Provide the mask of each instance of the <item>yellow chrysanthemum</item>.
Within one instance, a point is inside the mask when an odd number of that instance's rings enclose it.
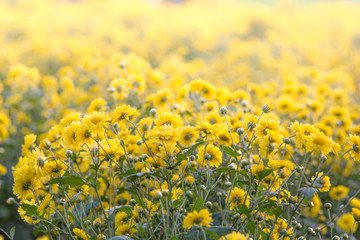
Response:
[[[199,148],[198,157],[197,161],[200,166],[206,167],[208,163],[210,167],[218,167],[222,162],[222,153],[219,148],[213,145],[204,145]]]
[[[355,232],[357,230],[358,224],[355,220],[353,214],[351,213],[344,213],[337,221],[337,226],[338,226],[345,231],[349,233]]]
[[[246,240],[248,239],[248,235],[249,234],[245,235],[239,232],[233,232],[229,234],[228,234],[221,238],[221,240]]]
[[[230,192],[229,201],[230,205],[230,209],[234,209],[237,206],[241,204],[246,204],[244,205],[249,206],[250,202],[248,195],[245,199],[246,193],[244,190],[237,187],[236,187]]]
[[[211,216],[211,215],[207,209],[203,209],[198,212],[196,210],[191,213],[188,213],[184,220],[183,225],[183,227],[187,229],[191,229],[194,226],[201,226],[210,227],[210,223],[214,222]]]
[[[128,105],[124,105],[126,104],[119,106],[111,113],[110,117],[113,124],[115,123],[119,123],[125,119],[127,118],[131,118],[136,112],[136,109]]]
[[[348,142],[347,144],[349,149],[353,149],[350,152],[350,154],[355,161],[360,161],[360,136],[350,134],[349,139],[348,137]]]
[[[87,234],[81,229],[77,228],[74,228],[73,231],[75,235],[75,238],[81,240],[88,240]]]
[[[323,172],[319,172],[321,173],[314,173],[316,174],[310,179],[315,182],[314,186],[317,187],[320,192],[327,192],[329,191],[331,186],[330,179],[327,175],[326,177]],[[316,179],[315,178],[316,175],[317,176]]]
[[[331,188],[329,192],[329,196],[333,199],[338,200],[345,198],[346,198],[349,192],[349,188],[341,185],[334,187]]]
[[[166,125],[170,125],[175,129],[180,127],[181,125],[182,127],[182,120],[180,116],[176,114],[168,112],[164,112],[164,113],[159,114],[158,118],[155,121],[155,125],[159,127],[162,126]]]

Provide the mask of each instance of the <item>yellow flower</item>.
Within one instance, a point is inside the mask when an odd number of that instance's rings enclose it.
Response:
[[[131,106],[123,104],[123,105],[116,107],[116,109],[111,113],[110,117],[113,124],[118,123],[119,123],[125,119],[127,119],[125,118],[131,119],[132,116],[136,113],[136,109],[131,107]]]
[[[261,163],[257,164],[253,164],[251,167],[250,172],[256,176],[260,173],[263,172],[264,168],[264,165]]]
[[[313,204],[313,206],[306,208],[306,213],[312,217],[314,217],[318,216],[319,213],[321,209],[321,204],[322,206],[321,200],[317,194],[315,194],[312,199],[311,201]]]
[[[340,228],[349,233],[354,232],[356,232],[358,225],[358,223],[356,222],[352,213],[345,213],[337,220],[337,224]]]
[[[28,156],[34,148],[35,147],[34,144],[36,140],[36,135],[32,134],[29,134],[24,137],[24,144],[22,146],[22,155],[24,156]]]
[[[118,212],[115,217],[115,226],[116,228],[120,226],[122,224],[127,221],[128,217],[127,219],[127,214],[124,212]]]
[[[99,112],[106,111],[106,107],[107,103],[103,98],[98,98],[94,100],[93,100],[89,106],[88,108],[88,112],[92,112],[95,111]]]
[[[262,137],[267,135],[267,131],[269,130],[276,131],[280,131],[279,122],[279,121],[271,119],[272,118],[268,118],[266,119],[262,119],[258,124],[255,129],[255,132],[257,136]]]
[[[288,230],[288,225],[285,220],[281,219],[279,219],[277,223],[275,225],[273,233],[272,240],[276,240],[280,239],[289,240],[292,234],[292,232],[291,228],[289,229]]]
[[[49,236],[47,235],[43,235],[41,236],[36,238],[36,240],[50,240]],[[0,239],[1,239],[1,238],[0,237]]]
[[[64,129],[63,136],[64,145],[69,148],[71,148],[73,149],[78,147],[78,143],[76,139],[76,132],[81,128],[81,124],[80,121],[73,121]]]
[[[312,181],[316,181],[315,182],[314,186],[321,192],[327,192],[329,191],[331,186],[330,179],[327,175],[326,177],[323,172],[319,172],[321,173],[315,173],[315,176],[314,175],[311,179]],[[316,180],[315,177],[316,175],[317,176]]]
[[[0,165],[0,175],[6,175],[7,171],[6,167],[1,164]]]
[[[302,148],[303,146],[306,142],[309,135],[313,133],[317,133],[320,131],[313,126],[309,124],[302,124],[297,121],[296,121],[291,124],[290,129],[296,132],[295,141],[297,147]]]
[[[350,134],[347,145],[348,145],[349,149],[352,149],[352,151],[350,151],[350,154],[355,161],[360,161],[360,137],[355,135],[352,135]]]
[[[360,220],[360,209],[356,208],[352,208],[352,213],[354,217],[354,218],[358,223]]]
[[[168,112],[164,112],[164,113],[159,114],[158,118],[155,121],[155,125],[159,127],[162,126],[166,125],[170,125],[175,129],[181,127],[183,123],[181,118],[179,115],[172,113]]]
[[[96,139],[97,134],[103,134],[106,127],[108,127],[110,123],[110,117],[106,114],[104,112],[100,112],[94,111],[96,112],[92,112],[89,114],[85,115],[82,121],[83,121],[83,124],[89,128],[89,130]]]
[[[36,175],[40,177],[45,176],[46,174],[46,172],[44,166],[47,161],[47,160],[43,152],[43,151],[38,148],[35,148],[32,152],[28,159],[29,159],[29,164],[33,166],[35,170]]]
[[[196,93],[203,97],[207,98],[205,99],[210,99],[214,96],[215,92],[215,88],[209,83],[201,79],[197,79],[199,80],[193,80],[190,84],[190,92],[192,93]]]
[[[295,168],[295,164],[288,160],[271,160],[268,162],[268,166],[272,168],[283,170],[283,173],[288,177]]]
[[[209,123],[205,121],[203,121],[199,122],[196,126],[196,129],[199,133],[201,137],[206,137],[208,135],[213,135],[215,133],[215,129],[214,126]]]
[[[88,240],[87,234],[81,229],[77,228],[74,228],[73,231],[75,235],[75,238],[81,240]]]
[[[222,122],[222,118],[220,116],[218,112],[212,111],[213,112],[209,112],[205,117],[205,120],[211,124],[214,125],[212,124],[217,124]]]
[[[231,233],[226,235],[221,239],[226,240],[247,240],[248,238],[248,234],[246,235],[243,234],[238,232],[233,232]]]
[[[146,89],[146,82],[144,76],[140,74],[132,74],[131,77],[131,81],[128,81],[129,85],[128,83],[129,88],[134,90],[138,93],[140,94],[141,93]]]
[[[40,215],[43,215],[47,209],[48,210],[49,210],[48,206],[53,197],[51,194],[47,194],[41,202],[40,206],[38,208],[38,213],[39,211]]]
[[[356,208],[359,208],[360,210],[360,199],[356,198],[353,198],[350,203],[350,205]]]
[[[41,187],[41,184],[39,180],[38,176],[35,175],[35,170],[26,164],[15,169],[13,173],[14,177],[14,181],[13,190],[15,195],[20,199],[26,199],[33,198],[34,196],[32,190],[35,190]]]
[[[113,157],[118,158],[123,155],[124,155],[124,151],[121,145],[120,146],[120,141],[117,139],[107,139],[100,141],[100,143],[101,146],[99,152],[100,156],[104,157]]]
[[[241,204],[246,204],[244,205],[249,206],[250,202],[248,195],[245,200],[245,196],[246,194],[244,190],[237,187],[236,187],[231,191],[229,199],[230,204],[230,208],[231,210],[235,208],[237,206]]]
[[[49,161],[45,162],[44,167],[45,170],[48,175],[52,178],[60,177],[64,175],[67,168],[66,164],[58,160],[52,160],[54,161]]]
[[[60,125],[62,127],[64,127],[72,123],[72,122],[81,121],[81,114],[80,112],[77,112],[69,114],[62,119],[61,118]]]
[[[205,146],[204,145],[199,148],[198,157],[197,161],[199,165],[201,165],[204,167],[206,167],[208,163],[210,167],[218,167],[222,162],[222,153],[219,149],[219,148],[213,145],[210,144]]]
[[[179,141],[180,145],[185,146],[183,147],[188,147],[195,141],[196,137],[196,135],[195,128],[191,126],[186,126],[181,128],[180,133]]]
[[[326,136],[323,132],[316,132],[318,133],[313,133],[308,137],[306,142],[305,143],[306,150],[309,152],[313,152],[316,154],[320,153],[320,152],[325,155],[326,155],[330,152],[334,152],[334,147],[336,147],[335,144],[331,138]]]
[[[345,198],[346,198],[349,192],[349,188],[348,188],[344,186],[340,185],[335,187],[334,188],[333,186],[329,192],[329,196],[333,199],[338,200]]]
[[[187,229],[191,229],[194,226],[201,226],[210,227],[210,223],[214,222],[211,216],[211,215],[207,209],[203,209],[198,212],[196,210],[191,213],[188,213],[184,220],[183,225],[183,227]]]
[[[158,127],[158,126],[153,128],[150,134],[152,137],[153,138],[159,140],[160,142],[165,141],[165,143],[168,142],[175,142],[179,139],[179,135],[177,130],[171,125],[163,125]]]
[[[129,234],[131,237],[137,230],[135,228],[134,224],[130,219],[128,222],[124,222],[122,223],[118,226],[117,226],[116,230],[116,234],[118,235],[122,235]]]

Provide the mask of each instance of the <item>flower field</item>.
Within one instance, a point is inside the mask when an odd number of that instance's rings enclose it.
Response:
[[[41,0],[0,1],[0,160],[0,239],[75,240],[107,239],[116,240],[165,239],[277,240],[333,240],[360,239],[360,168],[360,28],[359,21],[360,3],[348,1],[326,1],[306,3],[299,1],[275,1],[270,4],[231,0],[145,1],[96,0],[70,1]]]

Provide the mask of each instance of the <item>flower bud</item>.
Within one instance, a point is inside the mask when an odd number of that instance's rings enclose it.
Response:
[[[237,132],[238,135],[242,135],[244,133],[244,129],[242,128],[238,128],[236,132]]]
[[[154,117],[156,116],[157,110],[154,108],[153,107],[150,111],[150,115]]]
[[[342,239],[344,240],[348,240],[349,238],[349,236],[348,235],[344,233],[343,235],[342,233]]]
[[[125,69],[126,67],[126,62],[123,60],[119,62],[119,66],[121,69]]]
[[[229,181],[226,181],[225,184],[226,187],[229,187],[233,184]]]
[[[193,196],[193,193],[189,190],[190,191],[186,191],[186,196],[189,197],[189,198]]]
[[[10,205],[17,203],[15,199],[11,197],[7,199],[6,203]]]
[[[270,103],[266,103],[262,108],[262,110],[265,114],[266,113],[270,112],[273,108],[273,107]]]
[[[164,189],[161,191],[164,196],[168,196],[170,192],[169,191],[168,189]]]
[[[113,87],[110,87],[106,90],[111,94],[113,93],[117,90]]]
[[[221,115],[222,113],[223,115],[228,113],[228,108],[227,110],[226,106],[221,106],[220,111]]]
[[[207,208],[211,209],[213,205],[210,201],[207,201],[205,204]]]
[[[325,209],[331,209],[332,208],[332,204],[328,202],[324,204]]]
[[[205,153],[204,155],[204,159],[207,161],[211,160],[211,155],[209,153]]]
[[[73,156],[73,152],[70,150],[66,150],[65,155],[67,156],[65,157],[71,158]]]
[[[327,159],[327,158],[323,153],[320,158],[320,161],[323,163],[325,163]]]
[[[283,141],[285,144],[290,144],[291,142],[292,141],[288,138],[284,138]]]
[[[130,201],[130,205],[135,206],[137,203],[135,199],[131,199]]]

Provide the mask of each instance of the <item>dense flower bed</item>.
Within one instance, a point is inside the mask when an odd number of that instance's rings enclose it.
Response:
[[[45,24],[44,19],[55,11],[48,1],[25,1],[20,5],[1,4],[3,42],[13,51],[0,51],[1,96],[0,107],[1,175],[13,175],[13,197],[6,202],[17,206],[22,220],[34,226],[34,235],[46,239],[339,239],[356,239],[360,237],[357,231],[360,214],[359,178],[360,142],[360,73],[357,67],[360,62],[359,29],[353,25],[360,7],[357,3],[329,3],[302,5],[281,4],[273,6],[247,4],[229,1],[191,1],[179,4],[145,2],[101,1],[55,2],[56,14]],[[220,12],[228,12],[227,18],[219,22]],[[11,238],[13,233],[5,233]]]

